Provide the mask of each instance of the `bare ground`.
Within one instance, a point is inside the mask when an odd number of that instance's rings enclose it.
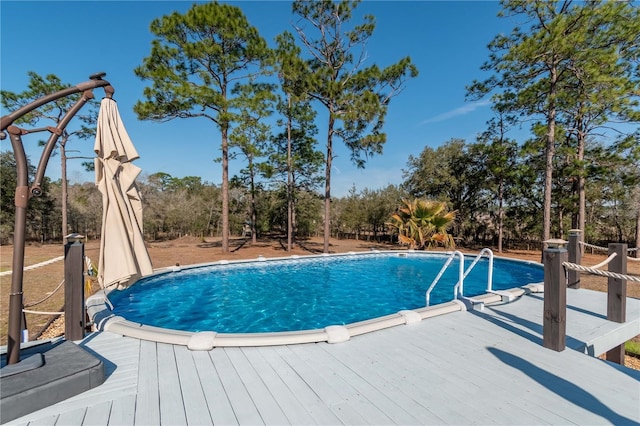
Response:
[[[229,253],[222,253],[220,239],[200,239],[189,237],[179,239],[147,243],[148,249],[154,268],[212,262],[225,259],[230,260],[258,258],[258,256],[275,257],[321,253],[323,246],[321,238],[313,238],[301,242],[290,252],[286,252],[286,240],[278,238],[264,239],[258,240],[254,245],[249,239],[232,239]],[[27,309],[45,312],[59,312],[63,310],[64,302],[63,286],[56,291],[64,277],[63,262],[61,261],[24,272],[23,279],[24,301]],[[55,321],[58,315],[46,315],[25,314],[31,340],[40,337],[52,337],[64,334],[64,323],[62,318]],[[62,244],[29,244],[25,249],[25,267],[64,255],[64,249]],[[359,240],[342,240],[332,239],[330,243],[330,252],[367,251],[374,249],[397,249],[398,246]],[[11,285],[11,275],[0,276],[0,337],[2,344],[6,344],[7,332],[9,296]],[[583,274],[581,278],[581,287],[601,291],[607,291],[607,278]],[[541,255],[539,251],[529,251],[520,250],[504,252],[500,256],[540,262]],[[0,246],[0,272],[11,270],[12,266],[13,246]],[[95,240],[85,243],[85,254],[96,263],[99,255],[99,241]],[[587,265],[594,265],[606,259],[605,253],[585,254],[582,264]],[[628,293],[630,297],[640,298],[640,285],[628,283]],[[640,262],[628,262],[628,273],[640,276]],[[640,359],[627,357],[626,365],[640,370]],[[96,283],[92,283],[93,292],[98,289]],[[31,308],[29,305],[47,298]],[[474,251],[462,249],[466,254]],[[633,340],[640,340],[640,336]]]

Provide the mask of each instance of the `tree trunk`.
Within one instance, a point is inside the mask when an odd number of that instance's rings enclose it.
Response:
[[[551,229],[551,210],[552,198],[553,176],[553,161],[555,154],[555,138],[556,116],[556,108],[554,99],[556,95],[557,69],[552,67],[550,78],[550,85],[551,87],[549,97],[552,99],[549,108],[547,118],[547,138],[545,152],[546,159],[545,174],[543,212],[543,225],[542,242],[546,241],[550,239]]]
[[[325,188],[324,221],[324,238],[323,253],[329,253],[330,223],[331,202],[330,195],[330,182],[332,162],[332,138],[335,120],[332,111],[330,111],[329,116],[327,146],[326,171],[325,172]]]
[[[584,242],[586,231],[586,200],[585,183],[585,179],[583,175],[578,178],[579,194],[579,201],[578,224],[578,228],[581,232],[580,233],[580,240]]]
[[[211,231],[212,225],[213,214],[214,208],[214,204],[212,201],[211,207],[209,210],[209,216],[206,228],[206,232],[207,236],[210,236],[212,233],[212,229]]]
[[[555,142],[550,134],[555,131],[555,121],[548,123],[549,133],[545,151],[546,153],[545,179],[544,188],[543,217],[543,229],[542,240],[545,241],[550,239],[551,222],[551,200],[553,180],[553,162],[555,147]]]
[[[292,173],[291,130],[292,125],[291,121],[291,98],[289,94],[287,94],[288,107],[287,136],[287,251],[291,251],[293,247],[293,188]]]
[[[222,154],[222,227],[222,252],[229,252],[229,192],[228,169],[229,162],[228,153],[228,125],[224,123],[221,127],[222,142],[221,146]]]
[[[498,197],[498,253],[502,253],[503,249],[502,244],[503,246],[503,233],[504,213],[503,204],[504,188],[504,184],[501,180],[499,184]]]
[[[580,162],[580,166],[578,180],[579,211],[578,212],[578,228],[581,232],[580,234],[582,239],[584,240],[586,219],[586,203],[585,180],[583,168],[584,152],[585,145],[584,136],[582,133],[580,133],[578,143],[578,161]]]
[[[253,245],[257,243],[257,212],[255,191],[254,172],[253,160],[250,157],[249,161],[250,181],[251,207],[251,223],[252,241]]]
[[[61,195],[62,231],[63,244],[66,244],[66,237],[68,234],[68,217],[67,213],[68,209],[68,193],[67,174],[66,161],[67,161],[65,148],[66,140],[65,140],[60,143],[61,165]]]
[[[558,206],[558,238],[564,239],[564,223],[563,225],[564,217],[564,207],[562,206]]]
[[[635,246],[636,250],[635,253],[635,257],[640,259],[640,188],[636,188],[636,223]]]
[[[291,216],[291,221],[292,243],[292,248],[297,235],[297,231],[298,227],[297,226],[296,205],[295,190],[292,194]]]

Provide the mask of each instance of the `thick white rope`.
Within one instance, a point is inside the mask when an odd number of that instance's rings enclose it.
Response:
[[[25,304],[24,307],[30,307],[35,306],[42,303],[50,298],[61,288],[65,281],[64,282],[64,278],[59,285],[50,293],[42,299],[38,301]],[[88,273],[91,277],[94,273],[95,268],[91,261],[92,260],[85,255],[85,259],[87,266]],[[35,265],[25,268],[25,270],[30,269],[52,263],[59,260],[64,258],[64,256],[52,259],[48,261]],[[2,274],[7,274],[13,271],[7,271]],[[30,311],[23,310],[25,313]],[[29,313],[35,313],[34,311]]]
[[[582,246],[586,247],[601,251],[608,251],[608,248],[598,246],[579,241],[579,244],[584,245]],[[640,261],[640,258],[636,258],[627,256],[627,260],[632,261]],[[627,252],[631,253],[635,252],[639,249],[637,248],[629,248],[628,247]]]
[[[22,269],[25,271],[51,264],[64,259],[64,256],[60,256],[55,258],[54,258],[40,263],[28,266]],[[8,271],[0,272],[0,276],[3,276],[12,274],[11,270]]]
[[[66,280],[62,280],[60,284],[50,293],[42,299],[39,301],[30,303],[23,305],[26,307],[31,307],[39,304],[45,301],[51,297],[61,288],[65,281]]]
[[[612,261],[617,255],[617,253],[612,253],[609,257],[602,262],[595,265],[592,265],[591,268],[596,269],[598,269],[606,265]]]
[[[567,269],[582,272],[586,272],[591,274],[596,275],[614,278],[624,280],[635,282],[640,282],[640,276],[623,275],[615,272],[605,271],[568,262],[563,262],[563,266]]]
[[[579,241],[579,244],[584,245],[582,246],[586,247],[601,251],[608,251],[608,248],[602,247]]]
[[[62,315],[65,313],[63,312],[53,312],[39,311],[35,311],[23,309],[22,311],[25,313],[41,315]]]

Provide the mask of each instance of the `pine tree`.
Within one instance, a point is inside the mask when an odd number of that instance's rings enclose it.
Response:
[[[176,12],[153,21],[150,28],[156,39],[152,41],[151,53],[135,71],[137,76],[152,83],[144,91],[145,101],[140,101],[133,107],[139,118],[146,120],[164,121],[180,118],[205,118],[217,125],[221,135],[222,189],[222,252],[229,252],[229,178],[228,174],[229,154],[228,136],[231,125],[236,119],[234,98],[231,93],[233,83],[254,78],[264,72],[269,62],[269,48],[255,27],[251,26],[239,7],[214,2],[202,4],[196,4],[183,15]]]
[[[382,70],[376,65],[364,66],[364,47],[375,29],[374,16],[366,15],[362,24],[353,25],[348,30],[353,10],[358,6],[359,1],[346,0],[335,2],[329,0],[313,1],[296,0],[293,4],[293,12],[300,17],[300,22],[296,29],[302,43],[310,55],[309,64],[311,74],[306,93],[326,108],[328,112],[325,164],[324,223],[324,253],[329,251],[331,204],[331,172],[334,155],[333,144],[334,136],[342,140],[351,152],[351,159],[359,167],[364,167],[367,156],[381,153],[386,139],[383,126],[390,100],[401,91],[408,78],[417,76],[418,71],[408,56]],[[305,23],[310,24],[310,28],[304,28]]]

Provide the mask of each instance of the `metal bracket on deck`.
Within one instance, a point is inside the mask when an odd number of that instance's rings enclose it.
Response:
[[[463,296],[459,296],[458,300],[459,300],[464,304],[468,311],[469,310],[473,310],[484,311],[485,304],[484,301]]]

